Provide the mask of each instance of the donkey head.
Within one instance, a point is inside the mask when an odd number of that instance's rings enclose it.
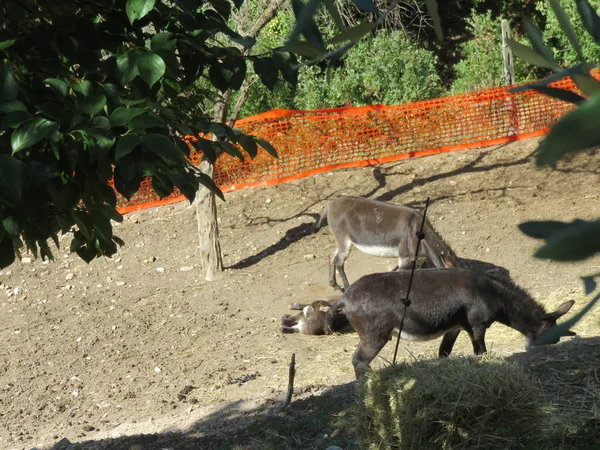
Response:
[[[292,304],[289,309],[301,309],[301,313],[294,316],[286,315],[282,316],[282,332],[287,333],[292,333],[297,332],[310,335],[329,334],[333,333],[332,326],[334,315],[331,304],[323,300],[318,300],[309,305]]]
[[[528,349],[532,346],[546,345],[558,343],[561,336],[574,336],[577,334],[569,330],[558,332],[558,330],[554,330],[557,325],[556,323],[558,319],[564,315],[571,309],[575,302],[573,301],[568,301],[559,306],[554,312],[546,313],[542,318],[540,327],[537,332],[527,338],[526,347]]]

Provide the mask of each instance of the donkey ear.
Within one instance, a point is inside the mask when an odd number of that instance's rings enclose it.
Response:
[[[559,306],[556,311],[547,314],[545,318],[552,320],[556,320],[565,314],[571,309],[575,302],[573,301],[568,301]]]

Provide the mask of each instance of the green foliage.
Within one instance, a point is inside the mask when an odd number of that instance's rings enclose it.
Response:
[[[586,31],[577,9],[576,2],[572,0],[560,0],[560,4],[571,21],[575,35],[580,45],[582,59],[577,55],[577,51],[572,46],[569,38],[552,9],[546,1],[539,1],[536,6],[542,17],[545,23],[544,36],[545,43],[554,49],[554,56],[560,66],[572,66],[582,61],[600,61],[600,47]],[[592,9],[597,11],[600,7],[600,0],[589,0]]]
[[[315,109],[340,106],[346,104],[355,106],[380,103],[395,104],[437,97],[443,94],[443,88],[435,67],[435,58],[432,53],[409,43],[401,32],[388,33],[381,30],[376,37],[360,42],[346,54],[341,67],[324,70],[319,66],[302,66],[299,71],[298,85],[294,94],[287,86],[278,85],[274,91],[274,98],[268,98],[260,86],[251,89],[248,102],[243,114],[261,113],[263,107],[279,107],[301,109]]]
[[[465,93],[497,86],[503,86],[505,83],[503,59],[501,50],[502,46],[501,23],[497,18],[493,18],[490,10],[481,15],[473,11],[468,24],[472,31],[473,37],[462,44],[459,49],[463,59],[454,66],[456,77],[451,87],[452,94]],[[522,82],[531,80],[535,78],[534,69],[524,61],[515,59],[515,82]]]
[[[600,18],[597,12],[599,2],[584,0],[562,4],[557,0],[550,0],[549,4],[555,17],[555,22],[548,16],[549,35],[554,36],[560,46],[557,59],[564,64],[582,63],[567,69],[554,68],[555,74],[530,86],[547,95],[575,103],[579,108],[565,115],[552,127],[548,136],[541,143],[537,150],[537,166],[553,165],[569,153],[581,151],[600,145],[600,131],[596,125],[599,110],[600,94],[600,83],[591,76],[590,70],[600,62]],[[600,220],[588,221],[577,219],[571,223],[553,221],[529,222],[520,225],[521,230],[530,236],[545,240],[545,245],[538,249],[535,256],[558,261],[573,261],[586,259],[600,252]],[[542,33],[530,24],[528,34],[534,49],[527,49],[526,53],[531,60],[542,60],[540,64],[553,63],[553,59],[541,41]],[[557,335],[564,335],[567,331],[566,326],[573,326],[600,300],[600,293],[589,302],[581,312],[560,327],[550,332],[545,338],[551,340]],[[587,99],[566,95],[566,91],[548,86],[551,82],[559,80],[570,75]],[[585,293],[590,294],[596,287],[595,276],[584,277]],[[557,28],[563,32],[562,36],[556,33]],[[576,16],[580,21],[572,21]]]
[[[117,200],[110,179],[119,193],[129,199],[135,194],[144,178],[150,177],[155,191],[161,197],[169,195],[175,187],[192,200],[200,182],[220,194],[211,179],[192,170],[188,159],[189,149],[180,139],[185,135],[200,135],[212,132],[223,140],[218,143],[202,140],[195,145],[213,155],[216,146],[239,156],[243,156],[233,144],[239,144],[252,157],[257,153],[257,143],[273,155],[275,150],[267,143],[212,123],[198,108],[209,94],[203,91],[194,92],[194,84],[201,76],[219,90],[238,89],[246,75],[247,64],[264,65],[260,75],[268,86],[282,74],[288,82],[295,82],[295,56],[281,50],[275,52],[276,65],[269,53],[245,58],[237,47],[221,45],[218,36],[225,36],[240,46],[250,47],[254,42],[228,28],[232,6],[219,0],[174,2],[147,0],[81,0],[73,3],[53,0],[8,0],[0,5],[0,20],[4,25],[0,33],[0,267],[10,264],[23,245],[36,256],[52,258],[48,237],[58,243],[57,234],[74,230],[71,249],[87,262],[100,255],[112,255],[123,242],[112,233],[111,220],[123,220],[115,209]]]

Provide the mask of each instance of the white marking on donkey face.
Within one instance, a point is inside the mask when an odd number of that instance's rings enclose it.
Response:
[[[371,246],[361,245],[354,243],[353,244],[356,248],[362,252],[373,256],[382,257],[398,257],[399,251],[397,247],[375,245]]]

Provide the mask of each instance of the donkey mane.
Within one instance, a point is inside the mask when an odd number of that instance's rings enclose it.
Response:
[[[489,273],[482,274],[492,281],[492,285],[506,297],[515,299],[517,301],[511,302],[509,306],[504,302],[505,307],[510,306],[510,310],[515,313],[519,314],[520,311],[526,310],[530,310],[533,308],[543,314],[546,314],[546,310],[544,306],[533,298],[529,292],[516,284],[512,279],[500,278],[494,276]]]
[[[425,227],[429,228],[430,233],[426,233],[426,237],[433,246],[437,248],[441,247],[448,252],[448,256],[456,261],[460,260],[451,247],[444,239],[442,235],[438,232],[427,218],[425,220]]]

